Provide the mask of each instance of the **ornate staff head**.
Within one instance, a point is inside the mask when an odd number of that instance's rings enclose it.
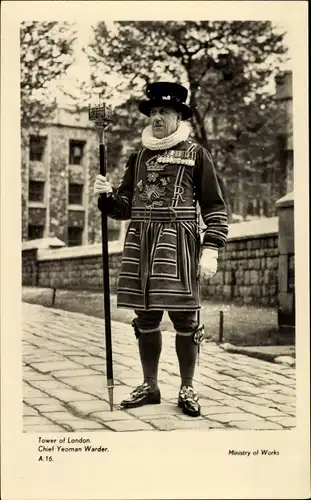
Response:
[[[112,121],[112,108],[104,103],[96,105],[93,106],[89,105],[89,119],[94,122],[99,132],[100,142],[104,141],[103,140],[103,132]]]

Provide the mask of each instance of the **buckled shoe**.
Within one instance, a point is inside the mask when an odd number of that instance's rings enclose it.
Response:
[[[134,408],[149,404],[161,404],[161,395],[159,389],[153,390],[149,384],[144,382],[143,384],[135,388],[131,393],[128,399],[123,400],[120,404],[123,408]]]
[[[198,402],[199,397],[196,391],[190,386],[183,386],[180,390],[178,397],[178,405],[183,411],[183,413],[189,416],[194,417],[200,416],[201,408]]]

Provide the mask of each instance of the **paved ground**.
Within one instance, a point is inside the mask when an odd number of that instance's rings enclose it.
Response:
[[[290,429],[295,426],[295,369],[236,354],[228,354],[215,344],[205,343],[201,347],[200,365],[197,369],[195,387],[201,396],[202,416],[196,419],[183,415],[176,405],[179,380],[173,335],[163,332],[163,346],[159,376],[163,404],[124,411],[120,409],[119,403],[142,379],[135,338],[131,327],[122,323],[113,322],[114,388],[114,412],[109,409],[105,375],[104,329],[103,320],[83,315],[23,303],[23,376],[24,432],[87,431],[95,430],[112,431],[174,430],[187,429],[232,429],[273,430]]]

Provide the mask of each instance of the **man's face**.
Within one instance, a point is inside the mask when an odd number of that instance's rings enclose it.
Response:
[[[167,107],[155,107],[151,109],[150,118],[153,134],[155,138],[161,139],[172,134],[177,130],[180,120],[180,115],[175,109]]]

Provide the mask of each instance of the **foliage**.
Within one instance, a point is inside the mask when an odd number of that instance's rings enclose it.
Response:
[[[251,180],[256,172],[256,181],[267,167],[276,175],[278,156],[276,145],[276,135],[284,118],[280,112],[271,88],[275,76],[279,71],[279,64],[284,60],[287,50],[283,43],[284,34],[275,32],[273,25],[269,21],[165,22],[145,21],[141,22],[115,22],[112,30],[102,21],[94,29],[94,39],[86,50],[92,67],[92,80],[95,89],[105,88],[105,93],[109,96],[108,76],[118,75],[118,85],[113,85],[110,92],[132,97],[124,109],[128,112],[120,118],[124,123],[128,119],[129,139],[141,132],[134,127],[139,123],[135,117],[134,124],[129,125],[132,118],[134,100],[143,96],[144,87],[148,82],[166,79],[179,81],[189,88],[189,103],[194,112],[192,122],[193,138],[212,152],[216,160],[217,171],[226,182],[228,194],[235,195],[237,181],[241,180],[242,172],[244,180],[249,176]]]
[[[49,95],[49,85],[66,71],[73,61],[73,44],[75,40],[75,35],[74,26],[67,23],[51,22],[32,22],[22,22],[20,29],[20,72],[21,82],[20,86],[21,94],[21,123],[23,128],[27,128],[31,125],[42,123],[50,116],[51,112],[55,109],[56,103]]]

